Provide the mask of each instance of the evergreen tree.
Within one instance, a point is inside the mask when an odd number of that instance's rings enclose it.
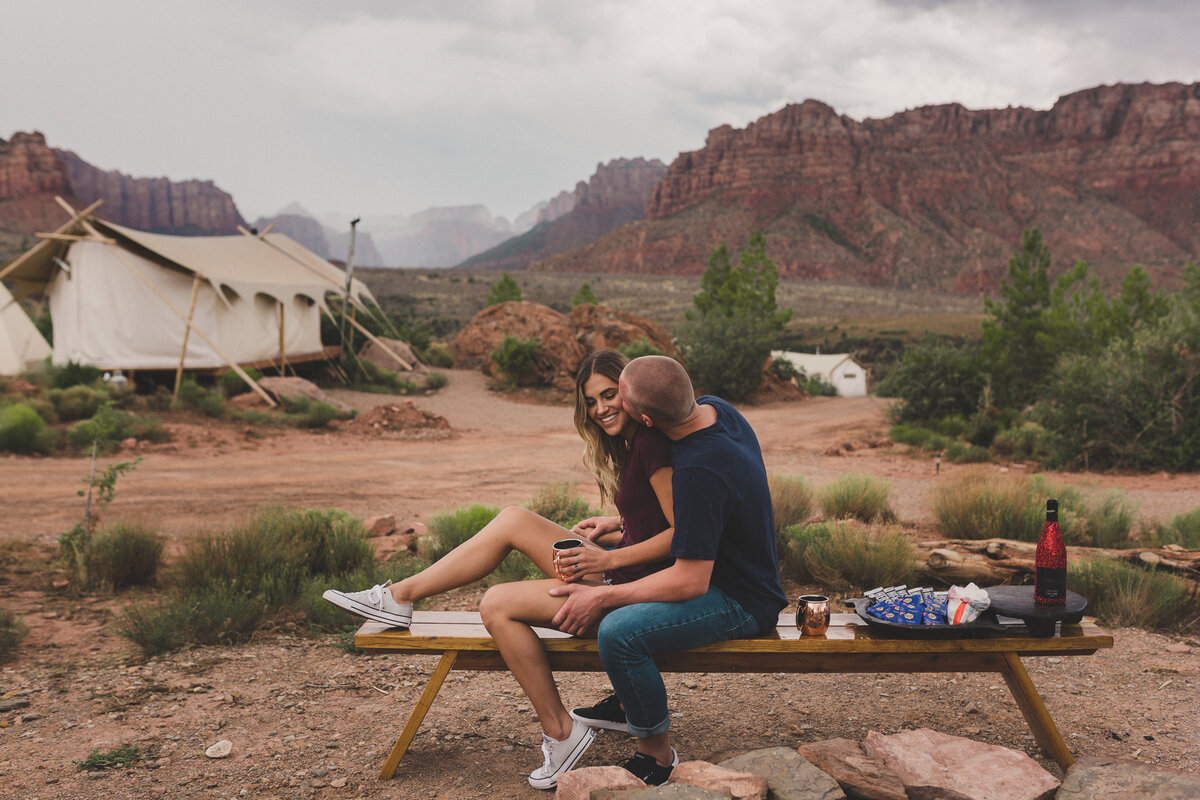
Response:
[[[586,303],[591,304],[597,304],[598,301],[588,282],[584,282],[574,295],[571,302],[573,307]]]
[[[491,306],[510,301],[522,301],[522,293],[518,284],[507,272],[503,272],[501,277],[491,288],[488,297],[487,306]]]

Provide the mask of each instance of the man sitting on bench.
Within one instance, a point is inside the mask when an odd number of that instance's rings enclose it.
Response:
[[[786,602],[779,577],[771,499],[759,442],[747,421],[728,403],[711,395],[696,399],[689,376],[679,363],[665,356],[647,356],[630,361],[620,376],[619,389],[625,411],[649,427],[657,427],[672,440],[675,532],[670,552],[674,565],[630,583],[605,586],[564,585],[550,592],[568,599],[552,622],[561,630],[578,635],[598,626],[598,652],[626,715],[629,732],[638,739],[637,752],[623,767],[650,785],[664,784],[679,759],[670,742],[666,688],[653,658],[655,653],[681,651],[727,639],[755,636],[772,630]]]

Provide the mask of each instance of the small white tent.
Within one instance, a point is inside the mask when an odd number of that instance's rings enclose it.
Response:
[[[787,360],[798,370],[813,378],[818,378],[833,386],[841,397],[866,397],[867,391],[866,370],[855,362],[851,354],[810,354],[785,351],[772,351],[772,358]]]
[[[0,283],[0,375],[15,375],[32,365],[43,360],[51,354],[51,348],[21,307],[5,287]]]
[[[42,293],[48,297],[55,328],[53,362],[74,361],[106,369],[204,369],[273,364],[329,357],[320,340],[320,314],[328,311],[326,296],[346,294],[346,273],[284,235],[274,234],[197,237],[170,236],[133,230],[90,216],[95,204],[52,233],[37,234],[45,240],[0,270],[0,277],[12,282],[19,294]],[[350,301],[360,307],[376,302],[364,284],[354,279],[350,284]]]

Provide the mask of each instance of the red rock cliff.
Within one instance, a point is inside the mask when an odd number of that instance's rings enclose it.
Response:
[[[70,201],[75,200],[66,171],[40,132],[16,132],[9,141],[0,140],[0,230],[13,231],[28,235],[35,232],[53,230],[68,219],[64,211],[53,201],[56,194]]]
[[[1139,262],[1170,283],[1184,263],[1200,254],[1200,83],[1099,87],[1064,96],[1048,112],[1021,108],[972,111],[955,104],[914,109],[880,120],[855,121],[814,100],[788,106],[739,130],[726,125],[712,130],[702,150],[680,154],[647,200],[646,219],[627,225],[589,246],[536,264],[533,269],[698,274],[720,240],[738,249],[756,228],[766,231],[769,251],[783,274],[846,282],[978,291],[995,289],[1024,228],[1039,226],[1061,266],[1083,258],[1111,281]]]

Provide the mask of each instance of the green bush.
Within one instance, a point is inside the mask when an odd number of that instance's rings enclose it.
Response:
[[[432,367],[445,368],[450,368],[454,367],[455,359],[448,349],[443,345],[435,343],[425,349],[424,354],[424,360],[426,364]]]
[[[892,427],[889,431],[889,437],[895,442],[921,448],[928,451],[938,451],[945,450],[951,440],[936,431],[922,427],[901,423]]]
[[[92,537],[86,548],[87,576],[92,586],[105,586],[114,589],[152,584],[155,580],[162,561],[163,541],[154,531],[144,526],[120,522],[116,522]]]
[[[842,476],[818,490],[817,502],[826,516],[835,519],[853,518],[866,522],[894,520],[895,515],[888,505],[890,487],[885,481],[860,473],[853,473]]]
[[[570,481],[545,485],[526,506],[529,510],[568,529],[581,520],[598,513],[589,509],[587,501],[575,492]]]
[[[930,339],[905,351],[899,360],[877,386],[875,392],[881,396],[900,398],[901,402],[892,407],[892,415],[897,422],[931,424],[948,416],[957,415],[966,418],[975,413],[985,386],[985,379],[980,365],[977,344],[968,343],[957,345]]]
[[[643,337],[616,348],[620,352],[630,360],[640,357],[650,355],[665,355],[662,350],[651,343],[648,339]]]
[[[7,659],[13,654],[23,638],[27,633],[27,627],[8,610],[0,607],[0,661]]]
[[[1171,544],[1178,545],[1187,549],[1200,549],[1200,508],[1193,511],[1178,515],[1165,525],[1160,523],[1151,525],[1147,539],[1147,543],[1156,546]]]
[[[65,389],[58,388],[50,389],[45,395],[53,406],[59,421],[67,422],[91,418],[105,401],[109,400],[108,394],[101,390],[97,390],[85,385],[75,385]]]
[[[1026,421],[998,433],[992,443],[992,448],[998,455],[1019,461],[1031,460],[1042,461],[1049,455],[1052,445],[1052,438],[1048,432],[1035,422]]]
[[[772,503],[777,540],[784,529],[801,523],[811,515],[814,504],[813,492],[802,477],[794,475],[773,474],[769,476],[768,482]]]
[[[498,346],[490,352],[490,358],[496,365],[499,371],[513,383],[527,382],[531,378],[541,346],[540,340],[534,339],[522,340],[506,335]]]
[[[503,272],[501,277],[490,289],[487,301],[488,307],[505,302],[522,300],[522,293],[518,284],[507,272]]]
[[[184,594],[171,593],[155,601],[138,602],[124,609],[117,624],[117,633],[132,642],[148,657],[195,644],[232,644],[247,640],[265,621],[267,609],[263,601],[246,592],[214,586],[196,592]]]
[[[991,461],[991,452],[985,447],[972,444],[968,444],[958,441],[950,441],[945,448],[945,455],[947,460],[952,463],[982,463]]]
[[[101,369],[71,361],[64,365],[58,366],[51,364],[47,368],[47,377],[51,387],[63,389],[78,385],[91,385],[101,378]]]
[[[486,526],[500,512],[499,508],[477,504],[434,516],[429,523],[430,537],[423,544],[427,550],[421,554],[431,562],[438,560]]]
[[[67,431],[67,438],[72,447],[78,450],[89,450],[94,441],[99,452],[112,452],[124,439],[133,438],[144,441],[157,442],[170,440],[170,433],[163,428],[160,419],[151,416],[143,417],[116,409],[111,403],[105,403],[92,419],[80,422]]]
[[[158,753],[150,749],[144,750],[135,745],[122,745],[102,754],[99,749],[93,749],[86,759],[80,761],[72,762],[82,771],[95,771],[118,768],[127,769],[140,761],[156,758]]]
[[[584,282],[572,297],[571,303],[572,307],[584,304],[597,304],[598,300],[588,282]]]
[[[182,406],[195,409],[209,417],[218,418],[224,416],[225,410],[223,398],[219,392],[206,389],[198,384],[193,376],[187,375],[182,379],[178,394],[179,402]]]
[[[418,388],[415,382],[391,370],[381,367],[366,359],[358,359],[357,368],[362,377],[361,381],[357,381],[351,386],[354,390],[390,394],[409,394],[415,392]]]
[[[18,403],[0,409],[0,452],[9,452],[21,454],[48,453],[53,449],[55,437],[42,418],[35,410],[23,403]]]
[[[835,590],[860,590],[874,587],[908,583],[915,575],[914,560],[916,551],[910,541],[901,534],[884,530],[858,530],[846,524],[830,526],[827,535],[813,536],[803,551],[803,561],[807,572],[823,586]]]
[[[429,390],[437,390],[445,387],[449,381],[448,377],[444,373],[438,372],[431,372],[427,374],[425,381],[425,388]]]
[[[808,571],[804,561],[804,554],[810,545],[818,539],[827,539],[831,534],[831,530],[841,523],[816,523],[807,525],[794,525],[784,528],[777,538],[777,552],[782,576],[802,583],[816,581]]]
[[[250,385],[234,370],[230,370],[223,373],[218,380],[217,389],[224,399],[228,399],[240,394],[251,391]],[[260,370],[250,368],[244,371],[256,382],[262,377]]]
[[[811,376],[801,373],[798,383],[799,388],[811,396],[838,396],[838,391],[833,385],[820,376]]]
[[[1200,616],[1200,605],[1182,581],[1166,573],[1144,569],[1123,562],[1100,558],[1068,565],[1068,587],[1088,598],[1088,612],[1106,625],[1154,629],[1177,630],[1192,626]]]
[[[767,370],[776,378],[783,381],[795,381],[799,380],[802,374],[787,358],[773,358]]]
[[[336,509],[287,509],[277,507],[263,509],[245,524],[223,533],[192,539],[170,569],[173,584],[186,592],[205,591],[216,586],[235,593],[242,592],[263,600],[269,609],[279,608],[295,600],[306,578],[316,575],[336,577],[371,568],[374,563],[374,550],[359,519]]]
[[[58,414],[52,402],[43,395],[24,398],[17,398],[12,402],[22,402],[34,410],[48,425],[52,425],[60,421]],[[0,405],[7,405],[10,404],[0,400]]]

